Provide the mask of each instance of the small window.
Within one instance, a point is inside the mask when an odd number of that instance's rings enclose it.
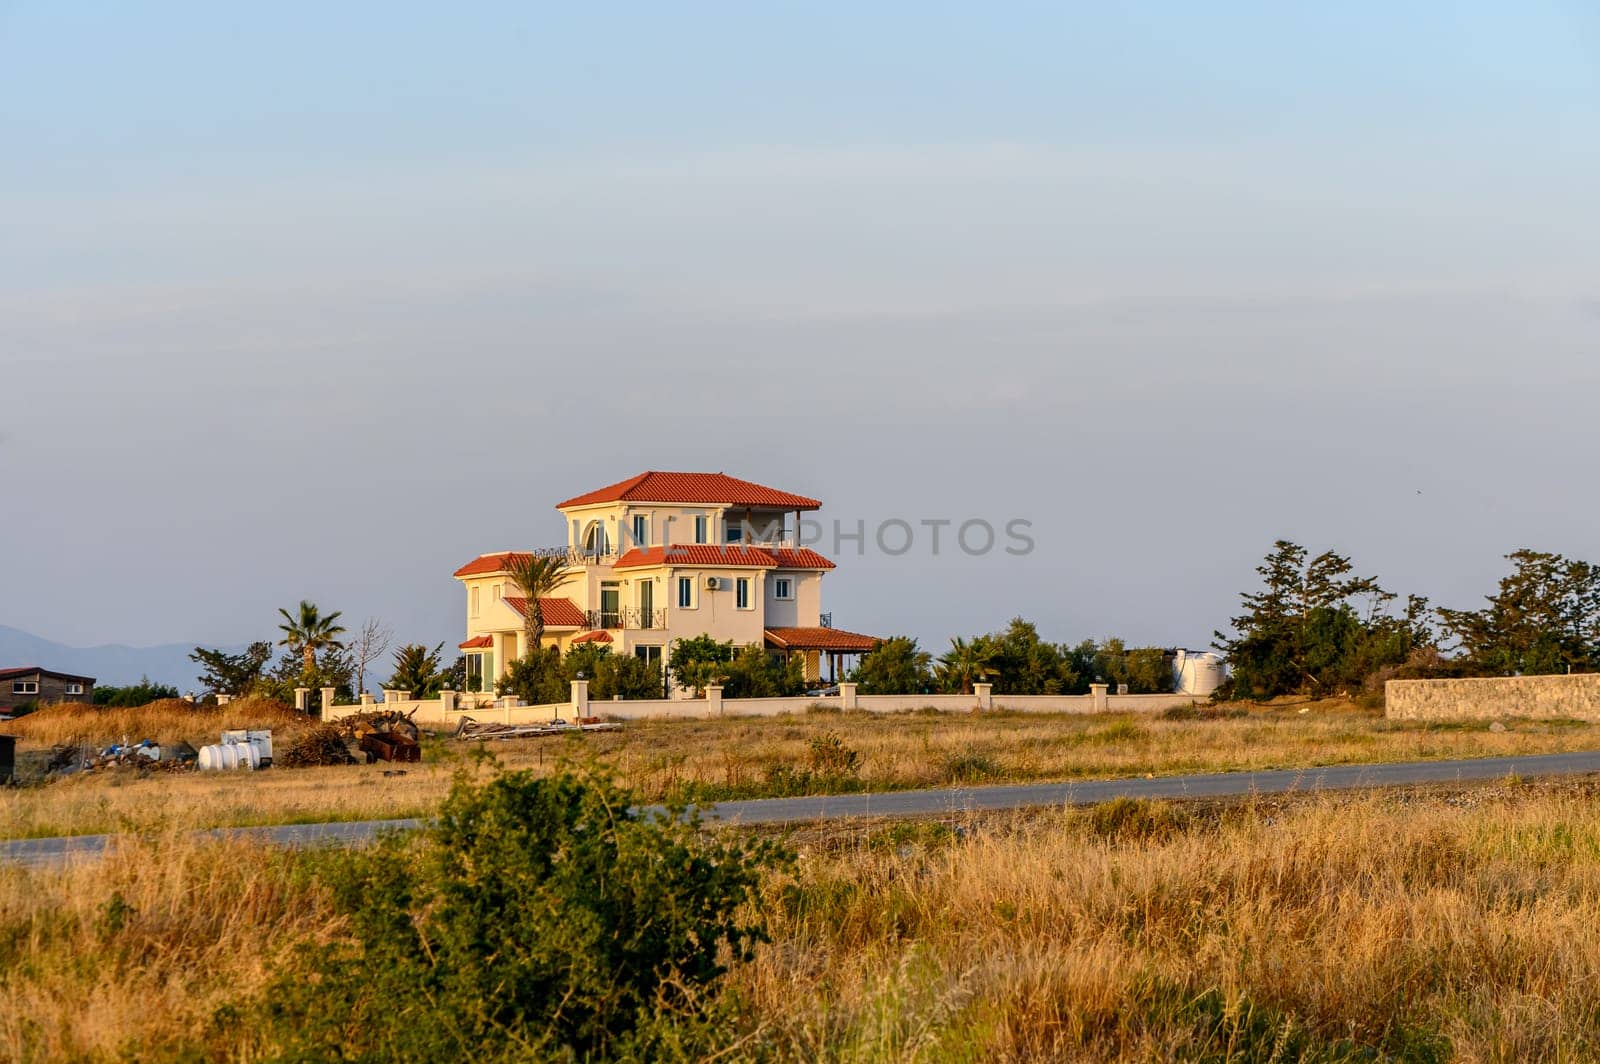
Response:
[[[703,544],[707,543],[707,534],[708,518],[704,515],[699,515],[694,517],[694,543],[699,544]]]
[[[693,608],[693,600],[694,582],[691,577],[679,577],[678,582],[678,608]]]
[[[503,593],[503,585],[499,584],[494,584],[491,590],[491,599],[495,602],[501,601]]]
[[[632,515],[632,535],[634,542],[634,546],[645,547],[649,545],[649,522],[648,515],[642,514]]]
[[[750,578],[738,578],[736,582],[736,608],[743,610],[751,609],[750,594]]]
[[[67,683],[65,686],[65,694],[70,695],[81,695],[85,692],[82,683]]]
[[[469,613],[471,617],[478,617],[480,613],[480,589],[477,587],[472,587],[469,592]]]
[[[12,686],[12,693],[18,695],[37,694],[39,690],[38,682],[33,680],[15,680]]]
[[[743,524],[737,521],[727,523],[723,532],[725,533],[724,540],[725,543],[737,543],[742,542],[744,535]]]
[[[793,598],[793,587],[791,578],[776,578],[773,584],[773,594],[775,599],[782,600],[789,600]]]

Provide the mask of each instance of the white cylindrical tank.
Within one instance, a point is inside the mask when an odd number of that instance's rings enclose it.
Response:
[[[1178,693],[1208,698],[1226,679],[1226,664],[1221,656],[1211,652],[1178,650],[1174,661],[1175,685]]]

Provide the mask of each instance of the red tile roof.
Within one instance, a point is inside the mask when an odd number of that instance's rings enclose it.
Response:
[[[508,566],[514,559],[528,557],[527,552],[499,552],[481,556],[457,569],[453,575],[458,578],[479,575],[484,575],[506,571]]]
[[[493,637],[489,635],[484,635],[471,638],[458,644],[459,649],[467,650],[474,649],[483,649],[492,648],[493,644]]]
[[[585,627],[587,622],[584,612],[574,603],[569,598],[539,598],[541,613],[546,627]],[[504,596],[503,601],[520,615],[526,616],[526,599],[522,597]]]
[[[806,548],[771,548],[758,546],[701,544],[674,544],[665,546],[632,549],[623,554],[614,565],[618,569],[664,565],[820,569],[834,569],[833,563],[818,553]]]
[[[626,501],[744,506],[790,510],[816,510],[822,504],[817,500],[717,473],[673,472],[649,471],[605,487],[557,503],[558,509],[605,502]]]
[[[819,553],[808,548],[766,548],[774,557],[779,568],[814,569],[835,569],[834,563]]]
[[[831,628],[819,627],[779,627],[764,629],[768,643],[779,649],[816,650],[855,653],[870,651],[880,642],[878,638]]]
[[[661,565],[709,565],[763,567],[774,567],[777,563],[772,554],[765,549],[738,545],[692,544],[674,544],[670,545],[630,549],[616,561],[617,569]]]
[[[613,638],[609,632],[602,630],[597,630],[584,633],[575,637],[570,641],[574,644],[587,643],[595,642],[598,643],[609,643],[613,641]]]

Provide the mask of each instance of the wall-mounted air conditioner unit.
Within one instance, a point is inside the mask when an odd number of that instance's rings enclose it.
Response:
[[[722,589],[723,581],[718,577],[712,576],[706,578],[705,585],[705,589],[714,591]]]

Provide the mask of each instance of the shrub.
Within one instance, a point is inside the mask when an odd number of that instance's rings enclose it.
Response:
[[[1149,734],[1143,727],[1130,720],[1122,720],[1111,724],[1105,728],[1087,735],[1090,741],[1109,744],[1121,742],[1136,742],[1148,740]]]
[[[1184,832],[1194,824],[1194,817],[1186,810],[1163,802],[1144,799],[1118,798],[1091,806],[1085,813],[1087,829],[1092,836],[1114,841],[1121,841],[1166,838]]]
[[[1160,714],[1162,719],[1170,721],[1216,721],[1242,718],[1248,716],[1248,711],[1238,706],[1199,705],[1192,703],[1188,705],[1169,707]]]
[[[696,1056],[725,1035],[734,1015],[703,1004],[731,961],[745,960],[765,936],[760,914],[748,906],[763,868],[787,860],[774,843],[735,836],[706,837],[692,817],[635,812],[632,797],[595,772],[545,777],[516,771],[477,785],[458,778],[435,826],[418,846],[395,838],[369,852],[331,856],[330,887],[348,919],[349,937],[301,952],[299,967],[281,974],[267,995],[264,1011],[277,1036],[279,1059],[407,1061]]]
[[[991,758],[975,754],[966,754],[947,757],[942,766],[942,776],[946,783],[974,783],[1000,776],[1003,770],[1000,765]]]
[[[812,739],[809,744],[811,767],[816,773],[826,776],[853,776],[859,771],[860,757],[857,751],[845,745],[840,735],[830,732]]]

